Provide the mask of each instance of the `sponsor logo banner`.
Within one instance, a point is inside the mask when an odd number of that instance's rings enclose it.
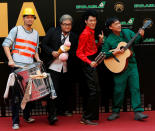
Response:
[[[143,43],[155,43],[155,38],[145,38],[143,41]]]
[[[82,12],[88,9],[95,9],[96,11],[103,12],[104,6],[105,8],[106,1],[101,1],[100,3],[98,2],[95,4],[77,4],[75,7],[75,8],[77,12]]]
[[[122,28],[132,28],[132,27],[134,23],[135,18],[131,18],[127,21],[121,21]]]
[[[155,4],[151,3],[147,4],[134,4],[134,10],[137,11],[155,11]]]

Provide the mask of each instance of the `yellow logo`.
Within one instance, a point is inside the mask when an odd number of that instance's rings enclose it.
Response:
[[[18,18],[17,21],[16,25],[23,25],[23,20],[22,13],[24,9],[25,8],[30,7],[31,9],[32,7],[35,12],[35,14],[37,18],[34,23],[32,27],[38,31],[40,37],[41,36],[45,36],[45,32],[41,21],[38,14],[33,2],[23,2],[23,6],[22,7]],[[0,3],[0,37],[6,37],[8,34],[8,3]]]
[[[114,9],[116,12],[120,12],[124,11],[124,4],[121,2],[117,2],[116,4],[115,2]]]

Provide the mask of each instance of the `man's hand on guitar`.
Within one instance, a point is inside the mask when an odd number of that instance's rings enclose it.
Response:
[[[119,54],[123,54],[125,50],[123,48],[121,49],[116,49],[113,53],[113,55]]]
[[[139,31],[138,31],[141,36],[144,37],[144,30],[143,29],[139,29]]]
[[[94,68],[98,65],[97,62],[93,61],[92,61],[90,65],[90,66]]]

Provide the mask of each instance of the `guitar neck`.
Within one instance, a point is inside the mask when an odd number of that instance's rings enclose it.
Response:
[[[133,43],[138,36],[139,34],[139,32],[136,33],[136,34],[128,43],[124,48],[125,50],[129,48]]]
[[[139,34],[139,32],[136,33],[136,34],[128,43],[124,48],[125,50],[129,48],[135,40]],[[145,30],[152,22],[153,21],[148,20],[143,26],[141,29]]]

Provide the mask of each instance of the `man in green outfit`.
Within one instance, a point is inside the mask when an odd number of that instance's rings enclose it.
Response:
[[[114,87],[113,102],[113,106],[112,110],[113,112],[108,118],[108,120],[114,120],[120,117],[120,109],[123,103],[124,96],[125,92],[125,89],[127,85],[128,84],[131,94],[131,100],[133,111],[135,112],[135,116],[134,119],[137,120],[142,120],[148,118],[148,115],[144,115],[142,112],[145,110],[141,107],[140,93],[139,82],[139,77],[136,60],[135,58],[135,54],[132,48],[131,46],[131,49],[133,54],[128,60],[128,66],[125,71],[124,71],[120,73],[114,74],[114,82],[115,86]],[[121,49],[116,50],[113,52],[109,52],[109,50],[117,48],[117,46],[119,43],[120,42],[128,42],[135,34],[134,32],[128,29],[122,29],[121,26],[120,21],[116,18],[112,17],[114,18],[111,18],[107,19],[106,23],[106,27],[107,27],[110,33],[106,39],[102,48],[102,53],[103,51],[106,55],[106,58],[112,57],[114,55],[124,53],[125,50],[123,48]],[[141,29],[140,28],[138,37],[136,39],[133,44],[139,43],[141,39],[144,35],[144,30]]]

